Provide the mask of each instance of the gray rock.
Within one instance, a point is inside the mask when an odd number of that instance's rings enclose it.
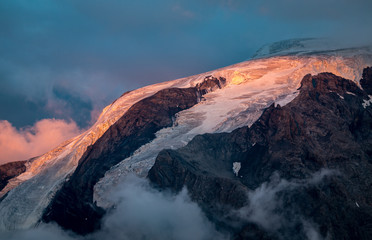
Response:
[[[369,239],[372,234],[372,143],[372,107],[362,107],[363,100],[368,99],[367,92],[362,90],[353,82],[329,73],[323,73],[315,76],[308,75],[303,78],[299,95],[291,102],[284,107],[271,105],[251,127],[243,127],[230,133],[214,134],[207,134],[195,137],[187,146],[178,150],[164,150],[160,152],[153,167],[149,172],[148,177],[154,185],[160,188],[169,188],[176,192],[186,186],[193,200],[197,201],[210,218],[221,228],[231,232],[238,239],[304,239],[310,231],[306,221],[310,221],[316,225],[320,236],[335,239]],[[248,195],[264,184],[272,182],[272,177],[277,175],[293,188],[283,188],[275,194],[275,198],[280,202],[273,212],[284,221],[275,231],[269,231],[255,221],[235,219],[229,214],[250,205]],[[312,184],[310,179],[323,169],[333,169],[337,174],[324,177],[318,184]],[[241,167],[236,177],[232,168],[234,162],[240,162]],[[368,79],[368,85],[372,79]]]

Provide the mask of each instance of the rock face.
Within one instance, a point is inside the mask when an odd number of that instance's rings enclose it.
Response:
[[[98,207],[93,202],[93,187],[104,174],[113,166],[129,156],[141,146],[149,142],[155,138],[155,133],[161,129],[172,125],[175,114],[180,111],[190,108],[199,102],[206,89],[220,88],[223,84],[220,80],[212,77],[204,80],[205,82],[195,87],[182,89],[176,88],[164,89],[152,96],[142,100],[133,105],[119,120],[108,129],[105,133],[94,145],[90,146],[79,161],[78,167],[69,179],[58,192],[45,212],[42,219],[47,222],[54,221],[63,227],[74,231],[80,234],[86,234],[100,227],[100,220],[104,213],[104,210]]]
[[[186,186],[193,200],[197,201],[210,218],[219,226],[233,233],[236,239],[303,239],[316,232],[322,237],[329,237],[333,239],[369,239],[372,233],[372,106],[362,106],[364,101],[368,100],[369,88],[363,86],[371,86],[372,80],[369,76],[370,68],[364,71],[362,84],[364,91],[357,87],[355,83],[329,73],[324,73],[314,76],[308,75],[303,78],[298,96],[284,107],[271,105],[251,127],[244,127],[229,133],[197,135],[186,147],[176,150],[164,150],[160,152],[154,165],[149,172],[148,177],[159,188],[169,188],[177,192]],[[271,213],[282,220],[272,231],[251,215],[256,202],[249,197],[253,192],[265,189],[279,175],[282,180],[274,186],[281,186],[285,183],[290,187],[277,190],[274,195],[277,204]],[[252,207],[251,211],[239,216],[232,216],[226,212],[235,212]],[[334,173],[326,174],[321,169],[332,169]],[[310,232],[308,221],[315,225]],[[239,226],[236,222],[245,223]]]
[[[198,91],[203,95],[209,92],[211,92],[217,89],[221,89],[226,83],[226,79],[219,77],[218,79],[210,75],[204,78],[204,81],[198,84],[197,84],[196,88],[200,90]]]
[[[0,191],[6,186],[9,180],[19,175],[25,171],[26,170],[26,166],[25,165],[27,161],[19,161],[15,162],[11,162],[0,166]]]
[[[360,83],[363,89],[370,95],[372,95],[372,67],[368,67],[363,70],[362,80],[361,78]]]

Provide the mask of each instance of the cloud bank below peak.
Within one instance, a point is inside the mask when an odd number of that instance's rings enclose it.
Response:
[[[217,231],[212,223],[207,218],[197,204],[191,201],[186,190],[184,190],[176,195],[166,192],[160,192],[152,188],[147,180],[131,175],[111,194],[112,199],[117,202],[116,208],[111,211],[103,220],[102,229],[86,236],[79,236],[67,231],[63,231],[61,228],[54,224],[41,224],[33,229],[18,231],[14,232],[0,233],[0,238],[12,240],[21,240],[46,239],[50,238],[58,240],[133,240],[146,239],[161,240],[165,239],[182,240],[194,239],[197,240],[206,240],[213,239],[220,240],[229,239],[228,236]]]

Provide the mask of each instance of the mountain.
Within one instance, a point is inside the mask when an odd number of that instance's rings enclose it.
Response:
[[[0,167],[1,174],[0,197],[0,229],[4,231],[33,228],[41,222],[52,222],[80,234],[88,234],[101,228],[101,219],[117,205],[110,196],[115,187],[122,184],[130,173],[149,180],[154,187],[163,191],[168,189],[176,193],[187,187],[192,200],[196,201],[208,218],[222,231],[227,232],[235,239],[285,239],[289,237],[301,239],[313,236],[325,238],[367,239],[371,233],[372,213],[371,185],[372,141],[371,99],[372,91],[372,55],[369,48],[349,49],[314,50],[298,39],[269,46],[269,55],[263,54],[263,49],[254,59],[202,74],[149,86],[126,93],[104,109],[97,121],[89,130],[41,156],[26,162],[20,162]],[[303,51],[288,51],[299,48]]]
[[[275,214],[264,208],[269,206],[254,206],[262,210],[264,215],[275,215],[284,220],[289,219],[285,224],[273,221],[273,225],[269,226],[270,219],[253,218],[249,220],[239,219],[247,225],[236,229],[237,239],[256,238],[269,233],[270,238],[297,239],[306,239],[308,233],[303,219],[310,219],[319,227],[322,238],[328,236],[334,239],[368,239],[372,233],[372,191],[370,187],[372,183],[372,109],[364,104],[370,99],[367,92],[362,90],[353,82],[329,73],[322,73],[315,76],[307,75],[302,79],[299,96],[283,107],[272,104],[251,127],[239,128],[230,133],[198,135],[186,146],[177,150],[164,150],[158,155],[154,165],[149,172],[149,179],[161,188],[170,188],[178,192],[186,185],[192,197],[196,201],[215,219],[234,225],[225,215],[227,207],[241,209],[250,204],[244,193],[256,189],[266,182],[271,182],[279,200],[285,202],[272,210]],[[282,178],[272,180],[273,176]],[[260,210],[252,209],[253,213]],[[372,81],[371,74],[368,81]],[[270,204],[276,204],[273,200]],[[365,73],[372,69],[368,68]]]

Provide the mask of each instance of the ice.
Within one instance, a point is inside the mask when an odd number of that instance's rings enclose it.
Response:
[[[11,179],[7,185],[0,193],[0,197],[7,195],[0,203],[0,230],[25,229],[32,227],[38,223],[44,210],[49,204],[54,195],[68,176],[75,170],[79,160],[88,146],[94,144],[97,139],[101,137],[106,130],[114,123],[135,103],[142,99],[152,95],[164,88],[177,87],[188,87],[194,85],[193,81],[202,81],[202,76],[195,76],[185,79],[180,79],[164,83],[157,84],[145,87],[125,94],[103,110],[96,123],[88,130],[82,134],[66,142],[49,152],[36,159],[29,165],[24,173],[15,178]]]
[[[346,91],[346,94],[352,95],[356,96],[356,94],[348,91]]]
[[[338,75],[355,80],[359,78],[363,68],[355,62],[338,57],[278,57],[245,62],[204,74],[219,77],[225,77],[227,81],[226,87],[204,95],[203,101],[191,108],[177,114],[174,126],[159,131],[156,135],[156,139],[140,148],[130,157],[125,159],[106,173],[104,177],[96,184],[94,192],[94,199],[100,207],[108,208],[114,204],[107,197],[113,187],[121,183],[127,174],[133,173],[145,178],[148,171],[152,166],[158,153],[163,149],[170,148],[174,149],[184,146],[197,134],[222,132],[230,132],[239,127],[252,125],[260,116],[265,108],[269,107],[274,102],[283,106],[294,99],[298,94],[301,79],[308,73],[315,74],[322,72],[332,72]],[[244,78],[237,80],[235,76],[244,76]],[[359,71],[351,70],[358,67]]]
[[[239,162],[235,162],[234,161],[233,166],[232,168],[235,175],[238,176],[239,172],[241,168],[241,163]]]
[[[286,95],[283,97],[281,98],[280,96],[279,98],[275,103],[276,105],[274,106],[280,105],[282,107],[289,103],[290,102],[297,96],[299,92],[297,91],[290,94]]]
[[[368,100],[364,100],[362,104],[363,108],[365,108],[371,105],[372,103],[372,95],[368,95],[369,99]]]
[[[309,56],[311,55],[275,57],[247,61],[206,73],[149,86],[126,93],[104,109],[95,124],[84,133],[62,144],[56,148],[33,161],[27,168],[26,172],[11,180],[5,188],[0,193],[0,197],[8,194],[0,203],[0,229],[23,229],[35,226],[53,197],[76,167],[79,160],[87,147],[95,143],[111,125],[115,123],[132,105],[162,89],[173,87],[187,88],[193,86],[202,81],[206,76],[223,77],[227,80],[225,88],[204,95],[204,100],[193,107],[177,114],[174,125],[157,132],[154,140],[138,149],[133,155],[112,168],[99,182],[95,187],[94,198],[100,206],[108,207],[112,204],[106,198],[113,186],[120,184],[124,176],[131,172],[144,177],[153,164],[158,153],[165,148],[178,148],[184,146],[197,134],[221,132],[229,132],[239,127],[252,125],[259,117],[265,108],[274,103],[284,105],[296,97],[298,87],[303,76],[309,73],[314,74],[322,72],[330,72],[356,82],[361,78],[363,68],[372,63],[372,56],[358,53],[354,56],[349,53],[345,56],[334,55]],[[364,107],[372,103],[371,99],[362,103]]]

